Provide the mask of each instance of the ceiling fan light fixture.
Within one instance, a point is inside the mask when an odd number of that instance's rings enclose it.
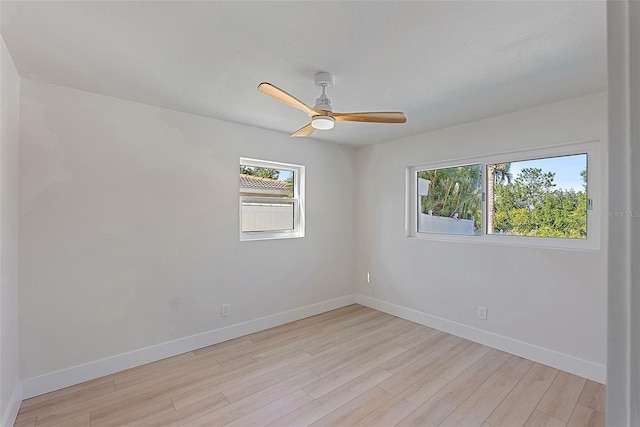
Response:
[[[323,130],[328,130],[334,128],[335,121],[333,117],[325,115],[320,115],[312,117],[311,124],[314,129]]]

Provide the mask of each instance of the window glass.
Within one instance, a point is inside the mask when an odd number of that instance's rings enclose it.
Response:
[[[418,222],[417,226],[418,232],[425,233],[458,234],[463,235],[479,235],[482,231],[482,188],[481,173],[482,169],[480,164],[469,165],[436,169],[421,170],[417,171]]]
[[[271,168],[240,165],[240,194],[247,196],[282,197],[293,197],[293,192],[295,175],[293,170]]]
[[[511,162],[487,164],[487,234],[556,238],[587,239],[587,154],[572,155]]]

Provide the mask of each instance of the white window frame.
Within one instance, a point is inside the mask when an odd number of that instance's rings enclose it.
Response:
[[[305,184],[305,167],[301,165],[241,157],[238,165],[244,166],[268,168],[293,171],[294,175],[293,197],[289,198],[259,197],[261,196],[239,196],[239,236],[241,241],[266,240],[278,239],[299,238],[304,237],[305,233],[305,206],[304,202]],[[293,203],[293,229],[289,230],[247,231],[242,231],[242,203],[273,203],[279,201]]]
[[[599,140],[572,143],[484,156],[454,159],[415,165],[406,168],[405,199],[405,235],[410,238],[456,242],[522,246],[577,250],[600,250],[603,203],[602,193],[604,173],[604,168]],[[482,211],[482,233],[478,235],[462,235],[418,232],[418,201],[417,176],[418,172],[427,169],[438,169],[478,163],[482,165],[482,193],[487,194],[487,182],[486,171],[487,165],[506,162],[514,162],[571,155],[587,154],[587,201],[590,205],[587,211],[587,239],[556,238],[487,234],[487,228],[486,197],[483,198]]]

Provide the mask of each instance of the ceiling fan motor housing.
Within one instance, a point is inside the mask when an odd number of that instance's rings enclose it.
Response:
[[[314,109],[324,111],[333,111],[332,108],[330,99],[327,97],[325,92],[328,87],[333,87],[335,83],[335,78],[331,73],[323,72],[316,73],[314,78],[314,82],[316,86],[322,89],[322,93],[319,98],[316,99]]]
[[[335,77],[331,73],[325,72],[319,72],[315,74],[314,78],[314,82],[317,87],[331,88],[334,87],[335,83]]]
[[[320,97],[316,99],[316,100],[314,108],[315,110],[328,111],[333,111],[332,108],[330,99],[323,93]]]

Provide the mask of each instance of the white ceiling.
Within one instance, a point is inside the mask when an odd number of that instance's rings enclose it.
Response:
[[[22,78],[37,80],[196,114],[291,133],[307,123],[307,115],[257,92],[256,85],[267,80],[312,106],[320,91],[312,83],[316,71],[329,71],[336,75],[336,87],[328,92],[336,112],[398,110],[408,114],[407,124],[338,123],[333,130],[313,133],[319,139],[358,146],[399,138],[443,127],[604,90],[606,86],[606,22],[604,1],[448,2],[349,2],[308,1],[288,2],[197,2],[175,1],[110,2],[2,1],[2,34]]]

